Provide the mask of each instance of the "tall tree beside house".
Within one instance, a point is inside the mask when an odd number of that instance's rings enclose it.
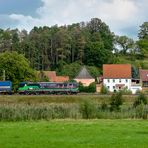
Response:
[[[100,35],[100,36],[98,39],[97,41],[100,40],[100,38],[101,36],[101,41],[102,40],[104,44],[104,48],[111,51],[113,50],[113,45],[114,37],[113,33],[112,33],[107,25],[99,19],[97,18],[93,18],[87,25],[88,30],[90,31],[91,35],[95,34],[97,31]]]
[[[144,22],[140,27],[139,34],[138,33],[139,41],[137,41],[137,43],[140,49],[141,55],[144,57],[148,57],[148,22]]]
[[[134,40],[130,38],[129,38],[126,36],[116,36],[115,39],[115,43],[118,47],[119,45],[118,51],[123,54],[125,55],[128,51],[134,47]]]
[[[144,22],[140,27],[140,29],[138,35],[139,39],[148,39],[148,22]]]
[[[109,51],[108,51],[104,49],[104,45],[100,42],[89,42],[91,43],[87,44],[85,51],[86,55],[85,56],[85,64],[91,66],[96,65],[94,66],[101,67],[102,64],[104,63],[108,63],[110,55],[109,56]]]

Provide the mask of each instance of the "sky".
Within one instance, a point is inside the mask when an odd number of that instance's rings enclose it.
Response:
[[[0,0],[0,28],[6,29],[9,28],[13,29],[16,28],[21,29],[19,30],[25,29],[29,31],[35,26],[52,26],[56,24],[59,26],[62,25],[76,23],[84,21],[84,22],[88,22],[92,18],[99,18],[109,26],[111,31],[118,35],[126,35],[132,38],[136,38],[138,33],[139,27],[144,22],[148,22],[148,0]]]

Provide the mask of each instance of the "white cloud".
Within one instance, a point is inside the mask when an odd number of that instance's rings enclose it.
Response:
[[[120,35],[125,33],[126,28],[131,28],[133,27],[138,28],[139,25],[145,21],[148,16],[146,12],[148,7],[148,1],[146,0],[74,0],[41,0],[44,3],[41,7],[36,10],[37,15],[39,16],[37,18],[30,16],[25,16],[21,14],[12,14],[8,17],[11,19],[17,21],[17,27],[21,29],[24,28],[28,30],[30,30],[35,26],[40,26],[47,25],[49,26],[57,24],[59,25],[68,24],[74,23],[82,21],[88,21],[91,19],[89,18],[97,17],[102,19],[105,23],[109,25],[112,31]]]

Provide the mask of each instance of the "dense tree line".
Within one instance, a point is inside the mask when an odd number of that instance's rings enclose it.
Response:
[[[135,41],[126,36],[118,36],[111,32],[108,26],[98,18],[94,18],[87,22],[83,22],[65,26],[58,27],[57,25],[50,27],[45,26],[43,27],[34,27],[29,33],[25,30],[20,31],[17,29],[12,30],[8,29],[6,30],[0,29],[0,53],[6,52],[10,52],[14,51],[24,55],[29,61],[32,68],[36,70],[56,70],[60,74],[66,74],[70,73],[71,78],[75,75],[69,71],[77,71],[75,65],[86,65],[91,67],[89,68],[94,70],[93,66],[98,68],[102,68],[102,64],[109,63],[120,63],[121,61],[119,60],[121,56],[128,56],[131,61],[139,58],[143,59],[148,57],[148,22],[143,23],[140,27],[138,37],[139,37],[138,41]],[[70,66],[74,67],[73,70]]]
[[[95,18],[89,22],[85,23],[84,22],[60,27],[56,26],[48,27],[47,26],[41,27],[35,27],[28,33],[24,30],[20,32],[19,30],[0,30],[0,52],[9,51],[16,51],[25,55],[25,57],[29,59],[32,67],[38,70],[46,70],[61,66],[67,63],[67,64],[75,62],[79,62],[81,64],[100,66],[104,63],[113,62],[108,57],[112,57],[113,41],[114,37],[109,28],[106,24],[99,19]]]

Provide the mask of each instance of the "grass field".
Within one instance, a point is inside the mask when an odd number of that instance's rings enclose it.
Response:
[[[78,94],[79,95],[39,95],[37,96],[33,95],[29,96],[23,95],[17,95],[7,96],[9,95],[4,96],[0,96],[0,104],[13,104],[11,103],[20,104],[20,103],[27,104],[33,104],[40,103],[38,104],[45,103],[59,103],[57,104],[64,103],[68,104],[71,103],[79,103],[83,100],[85,99],[89,99],[93,100],[99,104],[101,104],[103,102],[109,102],[111,96],[109,95],[102,95],[90,94],[86,94],[82,95]],[[123,95],[124,103],[125,104],[132,104],[134,101],[136,97],[135,95],[125,95],[124,97]]]
[[[148,148],[148,121],[140,120],[53,120],[51,121],[25,122],[0,122],[0,148],[57,148]]]

